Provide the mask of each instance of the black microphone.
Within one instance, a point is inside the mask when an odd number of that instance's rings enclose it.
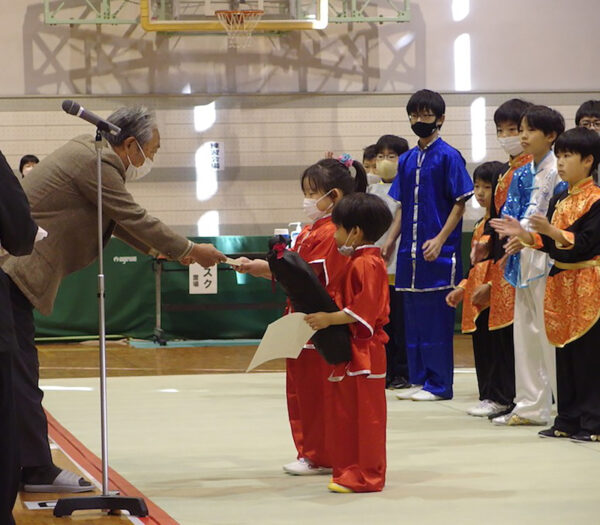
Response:
[[[77,102],[70,100],[64,100],[62,103],[62,109],[68,114],[77,116],[92,124],[102,131],[107,132],[113,135],[117,135],[121,132],[121,128],[113,124],[91,112],[86,110]]]

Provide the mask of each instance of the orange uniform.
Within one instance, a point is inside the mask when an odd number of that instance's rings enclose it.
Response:
[[[493,263],[492,259],[488,259],[475,264],[470,270],[467,278],[462,280],[457,286],[465,290],[463,301],[462,320],[462,324],[461,328],[464,333],[473,333],[476,329],[476,321],[481,311],[489,307],[489,303],[480,307],[473,305],[472,300],[472,295],[476,288],[485,283],[489,268]],[[483,235],[485,223],[485,219],[481,219],[475,226],[471,243],[472,248],[480,241]]]

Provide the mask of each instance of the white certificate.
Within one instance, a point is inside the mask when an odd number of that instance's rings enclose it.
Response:
[[[267,329],[252,360],[247,368],[247,372],[268,361],[279,358],[296,358],[299,354],[306,343],[312,336],[316,332],[303,320],[306,314],[301,312],[294,312],[279,319],[268,325]]]

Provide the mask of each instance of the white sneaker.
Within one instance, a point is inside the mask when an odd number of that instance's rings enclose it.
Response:
[[[441,397],[423,389],[413,394],[410,398],[413,401],[433,401],[441,400],[445,399]]]
[[[477,417],[486,417],[494,413],[500,412],[509,408],[507,405],[502,405],[496,402],[486,399],[481,401],[478,405],[470,408],[467,412],[469,415]]]
[[[287,473],[293,475],[317,475],[332,474],[332,469],[324,467],[314,466],[307,460],[305,458],[301,458],[297,460],[287,464],[283,466],[283,470]]]
[[[492,419],[492,423],[495,425],[504,426],[522,426],[537,425],[542,426],[548,424],[548,422],[536,421],[526,418],[522,417],[512,412]]]
[[[400,400],[411,400],[412,396],[417,392],[421,391],[422,389],[422,385],[414,385],[414,386],[410,388],[404,389],[395,394],[396,398]]]

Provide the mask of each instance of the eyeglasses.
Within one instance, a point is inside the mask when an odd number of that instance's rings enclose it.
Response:
[[[380,161],[385,160],[391,160],[393,161],[398,159],[398,155],[396,153],[392,153],[390,154],[385,155],[383,154],[378,154],[376,158],[376,159]]]
[[[416,114],[412,113],[410,115],[409,113],[409,118],[411,121],[422,120],[436,119],[436,115],[432,113],[424,113]]]
[[[600,130],[600,120],[585,120],[585,119],[580,121],[579,125],[586,128],[591,129]]]

